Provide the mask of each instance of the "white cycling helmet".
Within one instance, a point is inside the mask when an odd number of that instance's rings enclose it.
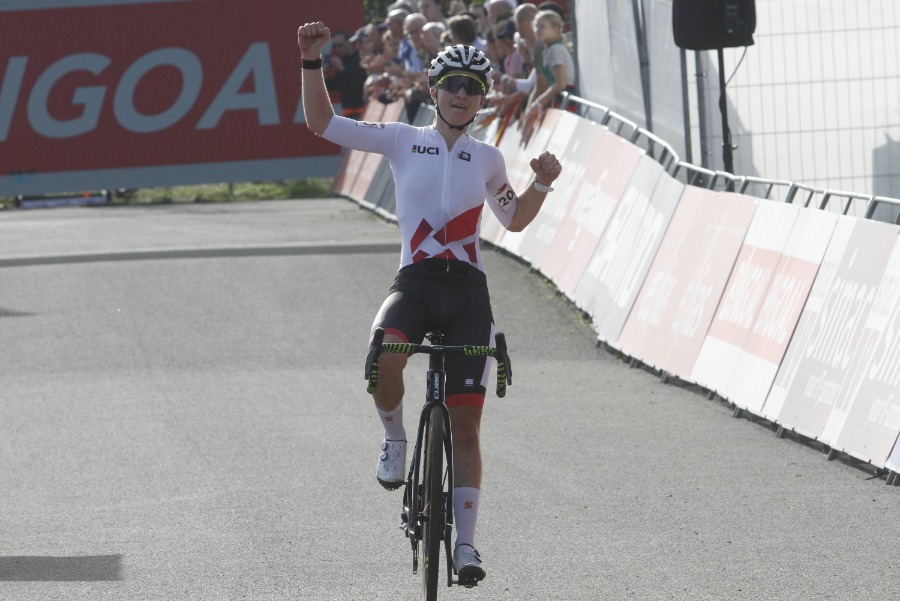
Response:
[[[484,83],[486,92],[490,90],[493,80],[493,74],[489,58],[481,51],[474,47],[461,44],[447,46],[432,60],[427,74],[429,79],[429,86],[433,87],[444,74],[449,71],[463,71],[477,76]]]

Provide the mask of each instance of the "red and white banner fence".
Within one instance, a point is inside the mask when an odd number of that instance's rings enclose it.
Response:
[[[337,29],[353,29],[362,23],[362,11],[358,0],[340,0],[324,3],[298,3],[291,0],[205,0],[93,2],[86,0],[69,0],[64,2],[10,3],[0,7],[4,38],[0,47],[0,194],[9,195],[221,181],[259,180],[334,175],[338,165],[339,148],[308,132],[300,103],[300,77],[296,30],[305,19],[320,18]]]
[[[600,340],[647,365],[714,391],[741,408],[879,467],[900,471],[900,314],[900,227],[737,194],[681,185],[641,149],[598,125],[567,112],[551,111],[528,141],[514,125],[503,129],[498,144],[506,157],[514,185],[521,189],[530,182],[528,160],[546,148],[559,156],[564,168],[538,217],[523,233],[509,234],[486,212],[482,229],[482,238],[517,255],[550,279],[592,318]],[[382,203],[357,187],[350,196],[377,207]],[[502,128],[494,121],[484,136],[495,141]]]

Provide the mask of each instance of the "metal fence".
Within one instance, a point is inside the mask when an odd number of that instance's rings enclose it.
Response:
[[[732,174],[724,171],[707,169],[681,160],[671,145],[635,122],[598,103],[567,93],[563,98],[562,109],[574,105],[580,115],[606,127],[612,132],[638,146],[663,166],[668,173],[685,184],[715,190],[732,191],[756,197],[885,222],[900,224],[900,199],[861,193],[824,189],[793,181]]]

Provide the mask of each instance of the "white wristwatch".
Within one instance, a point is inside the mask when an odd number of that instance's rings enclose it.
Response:
[[[547,193],[552,192],[555,188],[541,184],[535,179],[532,183],[532,186],[538,191],[543,193]]]

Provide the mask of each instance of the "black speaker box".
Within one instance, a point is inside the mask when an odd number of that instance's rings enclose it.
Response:
[[[675,43],[681,48],[693,50],[707,50],[748,46],[754,43],[752,36],[756,27],[755,0],[673,0],[673,27]]]

